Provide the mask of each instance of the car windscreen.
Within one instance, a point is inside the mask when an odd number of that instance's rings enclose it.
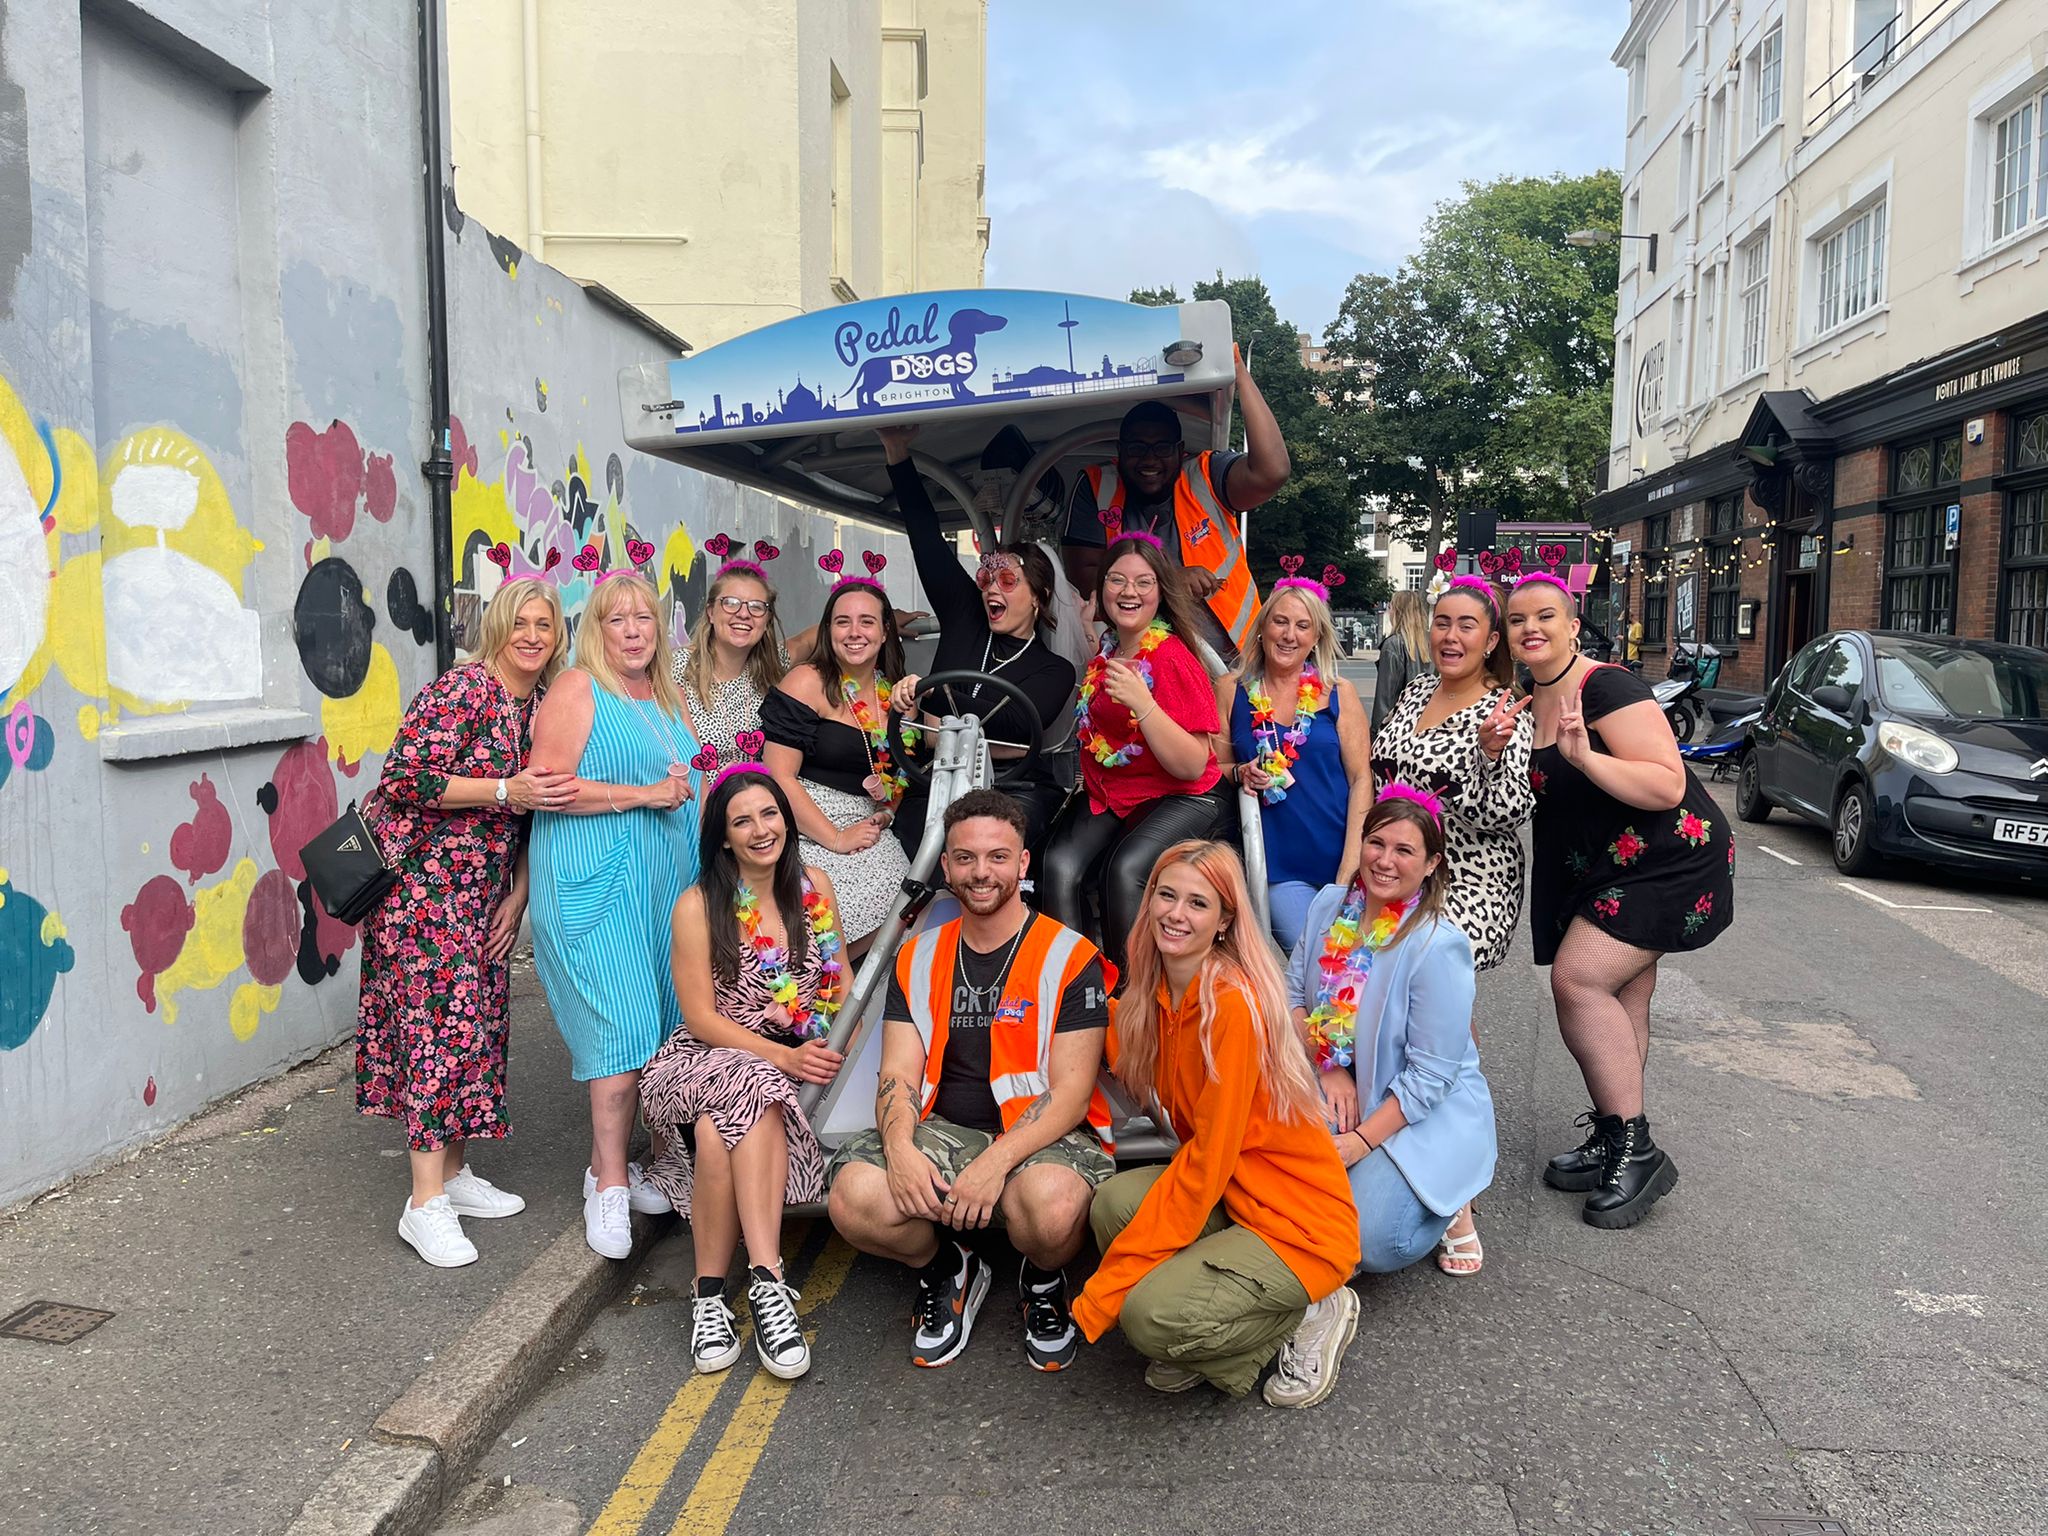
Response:
[[[1967,719],[2040,719],[2048,715],[2048,653],[2034,653],[2016,648],[1994,652],[1965,649],[1932,641],[1886,639],[1875,644],[1879,685],[1886,703],[1908,713]]]

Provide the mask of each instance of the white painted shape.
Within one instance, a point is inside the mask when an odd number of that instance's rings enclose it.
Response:
[[[1907,1309],[1923,1317],[1960,1314],[1976,1318],[1984,1317],[1985,1296],[1974,1294],[1937,1294],[1907,1289],[1895,1290],[1894,1294]]]
[[[42,642],[52,573],[39,508],[11,447],[0,438],[0,691],[11,689]]]
[[[1795,867],[1800,867],[1802,862],[1766,845],[1757,844],[1758,850],[1788,865]]]
[[[152,703],[244,700],[259,697],[262,690],[259,615],[241,605],[230,585],[211,569],[173,550],[139,549],[118,556],[105,567],[103,577],[109,681],[117,688]]]
[[[149,527],[172,532],[184,526],[195,513],[199,491],[199,478],[184,467],[169,464],[147,463],[125,465],[114,479],[111,498],[114,517],[132,527]]]
[[[1930,911],[1992,915],[1992,909],[1976,906],[1895,902],[1847,881],[1836,881],[1841,887],[1891,910],[1900,911]]]

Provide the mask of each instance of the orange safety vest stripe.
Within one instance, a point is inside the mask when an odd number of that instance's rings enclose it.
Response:
[[[1050,1052],[1063,994],[1098,952],[1085,938],[1044,915],[1034,915],[1005,977],[989,1032],[989,1080],[1006,1132],[1037,1097],[1049,1091]],[[960,920],[920,933],[896,958],[896,978],[927,1053],[920,1116],[929,1115],[937,1094],[949,1030]],[[1085,1119],[1106,1147],[1113,1149],[1113,1123],[1107,1101],[1099,1086],[1092,1093]]]
[[[1210,452],[1204,452],[1185,463],[1175,485],[1174,510],[1183,567],[1206,569],[1218,584],[1207,603],[1213,614],[1241,651],[1246,646],[1260,602],[1238,539],[1235,521],[1215,491],[1209,473]],[[1123,508],[1126,493],[1114,464],[1090,466],[1085,470],[1099,511]]]

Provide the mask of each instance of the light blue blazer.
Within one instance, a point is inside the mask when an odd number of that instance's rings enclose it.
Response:
[[[1490,1184],[1498,1157],[1494,1110],[1471,1029],[1476,984],[1471,942],[1463,931],[1445,919],[1424,922],[1374,959],[1358,1012],[1353,1066],[1362,1118],[1392,1093],[1400,1102],[1408,1123],[1382,1144],[1418,1199],[1438,1216],[1451,1216]],[[1344,886],[1325,886],[1310,907],[1303,935],[1288,968],[1290,1002],[1303,1010],[1313,1009],[1325,937],[1343,905]]]

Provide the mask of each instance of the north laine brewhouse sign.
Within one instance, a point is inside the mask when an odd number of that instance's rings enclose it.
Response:
[[[1967,372],[1942,382],[1935,387],[1933,397],[1936,404],[2020,377],[2025,370],[2026,359],[2022,356],[2016,356]]]

